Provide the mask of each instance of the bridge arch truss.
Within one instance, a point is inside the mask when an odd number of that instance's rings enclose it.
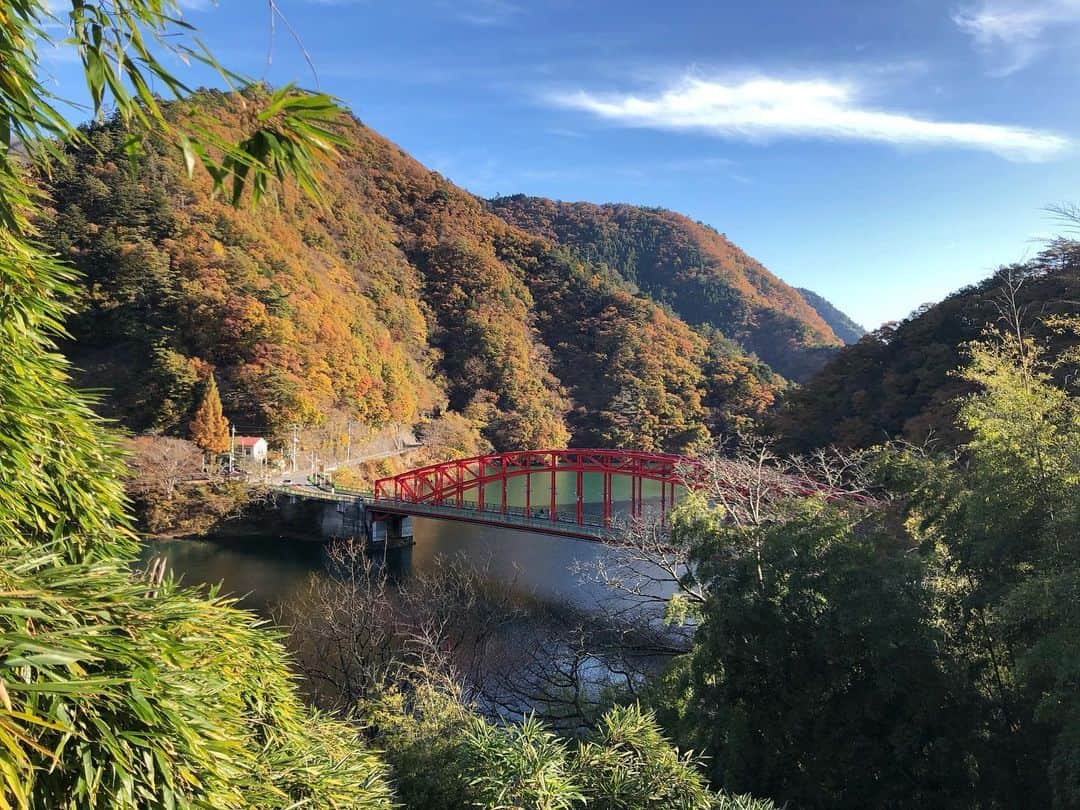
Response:
[[[547,520],[554,526],[559,523],[588,524],[607,530],[620,518],[641,518],[649,508],[663,521],[685,489],[694,487],[695,461],[678,455],[625,450],[593,449],[546,449],[496,453],[433,464],[379,480],[373,489],[376,503],[411,504],[491,514],[518,514],[529,520]],[[586,476],[590,476],[593,491],[599,477],[599,500],[586,498]]]

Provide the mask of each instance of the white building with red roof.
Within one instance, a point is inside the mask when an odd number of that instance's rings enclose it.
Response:
[[[234,440],[235,453],[238,458],[248,458],[260,462],[266,460],[268,449],[268,445],[265,439],[261,437],[244,436],[236,435]]]

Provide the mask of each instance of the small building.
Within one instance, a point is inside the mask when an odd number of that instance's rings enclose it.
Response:
[[[268,445],[265,439],[261,437],[242,436],[238,435],[235,438],[235,453],[238,458],[246,458],[258,462],[262,462],[266,460],[268,449]]]

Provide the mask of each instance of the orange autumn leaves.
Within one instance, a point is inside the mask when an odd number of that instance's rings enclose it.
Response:
[[[206,179],[188,180],[178,154],[151,142],[134,176],[119,159],[119,136],[109,124],[90,129],[91,149],[83,150],[49,183],[55,209],[44,229],[51,242],[83,271],[87,294],[70,326],[76,339],[67,349],[75,365],[86,370],[80,383],[111,389],[103,407],[133,429],[183,435],[196,410],[201,384],[211,369],[217,378],[225,416],[248,431],[284,436],[292,424],[311,425],[342,417],[369,425],[416,422],[427,415],[455,411],[479,426],[483,438],[497,448],[596,444],[671,450],[691,450],[712,435],[754,420],[769,403],[779,381],[736,345],[691,327],[603,267],[572,256],[545,239],[522,231],[355,120],[340,124],[346,143],[324,181],[325,205],[318,206],[288,188],[280,205],[234,209],[212,197]],[[182,116],[185,104],[198,103],[227,129],[240,125],[234,99],[209,90],[168,112]]]

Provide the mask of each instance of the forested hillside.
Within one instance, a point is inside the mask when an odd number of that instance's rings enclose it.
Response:
[[[671,211],[630,206],[556,202],[548,199],[517,195],[490,200],[491,209],[512,224],[564,246],[579,260],[595,265],[612,278],[633,286],[666,306],[692,326],[710,326],[760,358],[786,378],[801,381],[817,370],[841,343],[830,327],[801,295],[713,229]]]
[[[796,288],[799,293],[830,327],[840,340],[849,345],[857,342],[866,334],[867,330],[834,305],[828,300],[814,291],[804,288]]]
[[[1014,302],[1022,327],[1040,339],[1050,339],[1051,354],[1058,355],[1075,341],[1064,334],[1055,334],[1046,321],[1056,315],[1074,315],[1080,296],[1080,252],[1074,243],[1060,242],[1026,264],[1004,268],[981,283],[961,290],[935,305],[922,308],[902,322],[885,325],[840,351],[822,370],[798,390],[791,390],[774,421],[774,427],[790,449],[802,451],[831,444],[854,448],[868,447],[893,437],[922,442],[931,436],[951,447],[962,439],[955,417],[964,395],[975,389],[954,372],[964,363],[966,343],[979,339],[988,325],[1007,326]],[[1061,381],[1069,372],[1069,367],[1060,367]]]
[[[209,178],[188,179],[179,153],[152,140],[132,173],[117,122],[89,127],[87,143],[47,181],[53,208],[43,228],[49,243],[83,273],[67,352],[79,370],[79,385],[106,390],[101,409],[132,429],[184,435],[201,382],[214,372],[228,418],[279,435],[291,424],[314,425],[335,413],[369,424],[406,423],[446,408],[462,413],[498,448],[576,443],[682,450],[762,416],[783,381],[715,330],[695,330],[603,267],[504,222],[481,201],[432,172],[354,119],[340,123],[346,143],[323,173],[325,204],[320,207],[288,188],[279,205],[252,210],[211,198]],[[795,314],[745,308],[744,319],[759,318],[755,341],[765,341],[770,330],[805,356],[836,341],[822,323],[801,324],[805,303],[785,300]],[[213,113],[225,138],[239,129],[247,112],[239,97],[207,90],[168,108],[167,115],[181,121],[195,103]],[[763,290],[788,290],[766,273],[753,281]],[[717,323],[726,336],[740,337],[727,323]]]

